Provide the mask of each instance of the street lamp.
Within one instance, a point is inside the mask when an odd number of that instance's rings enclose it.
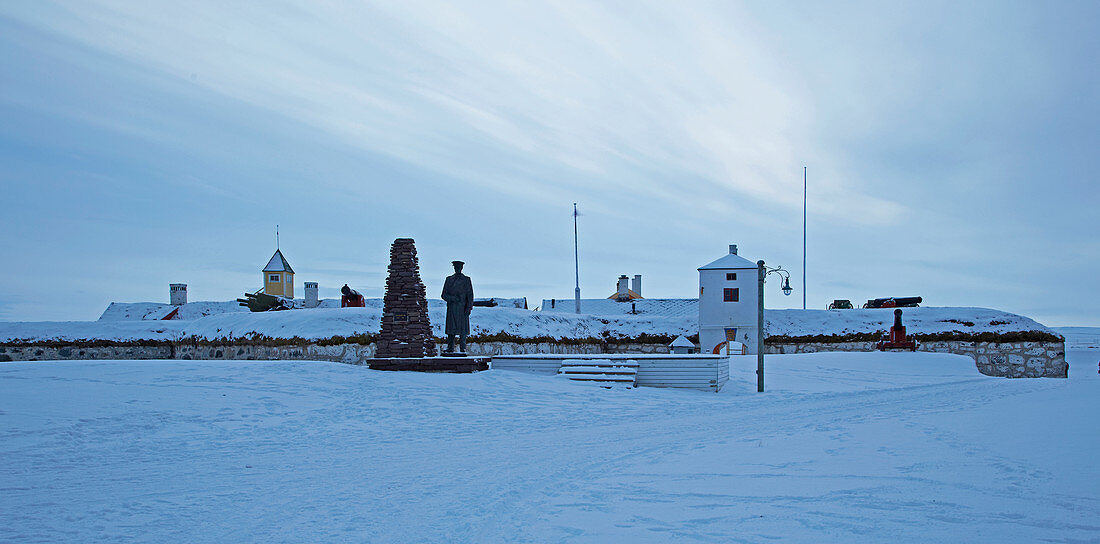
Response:
[[[757,340],[758,361],[757,378],[758,392],[764,392],[764,286],[766,278],[769,274],[775,274],[783,278],[782,292],[788,297],[793,291],[789,283],[789,273],[781,267],[766,267],[763,259],[757,262],[758,268],[758,305]]]

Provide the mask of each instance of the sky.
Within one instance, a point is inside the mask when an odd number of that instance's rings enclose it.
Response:
[[[791,270],[792,296],[769,279],[766,306],[823,308],[832,300],[922,295],[925,306],[979,306],[1023,314],[1051,326],[1100,326],[1099,242],[1100,82],[1097,2],[498,2],[43,2],[0,2],[0,218],[0,321],[94,320],[110,302],[168,301],[168,283],[187,283],[190,300],[230,300],[261,287],[261,272],[278,243],[295,271],[298,297],[304,281],[319,281],[322,297],[335,297],[345,282],[371,298],[383,295],[389,246],[398,236],[415,238],[427,292],[437,294],[453,260],[464,260],[478,296],[527,297],[533,308],[543,299],[574,296],[573,203],[578,206],[580,284],[583,298],[609,297],[620,274],[641,274],[646,298],[696,297],[699,268],[738,244],[742,256]],[[807,275],[802,274],[803,167],[807,180]]]

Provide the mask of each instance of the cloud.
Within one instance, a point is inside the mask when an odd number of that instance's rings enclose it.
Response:
[[[163,294],[159,281],[183,261],[203,270],[250,270],[276,221],[300,238],[294,265],[340,285],[372,267],[394,236],[416,235],[429,269],[456,252],[487,266],[482,281],[531,298],[573,292],[571,202],[580,203],[582,284],[603,285],[631,266],[672,297],[694,294],[693,268],[732,242],[773,264],[801,259],[802,165],[809,165],[810,290],[828,302],[827,285],[862,285],[868,296],[937,276],[936,263],[991,277],[998,291],[1032,282],[1029,265],[998,266],[1014,238],[1040,248],[1088,248],[1081,238],[1100,227],[1088,204],[1097,194],[1087,175],[1096,168],[1096,71],[1080,70],[1097,44],[1092,6],[941,4],[606,3],[561,1],[515,3],[135,3],[91,0],[77,3],[17,2],[0,5],[1,53],[11,84],[0,87],[0,152],[9,166],[0,176],[28,205],[13,209],[0,244],[24,255],[10,277],[59,282],[59,260],[116,258],[143,271],[103,272],[102,285],[147,281],[143,293]],[[1083,282],[1096,257],[1091,249],[1073,257],[1072,280]],[[967,293],[940,286],[941,300],[962,303],[983,296],[978,285]],[[520,293],[519,276],[547,291]],[[926,267],[893,257],[917,254]],[[241,286],[224,284],[215,292],[238,293]],[[1063,305],[1081,304],[1063,293]]]
[[[715,191],[795,207],[800,204],[797,177],[790,172],[808,153],[804,136],[813,121],[808,95],[789,83],[797,77],[783,71],[781,60],[760,46],[750,18],[732,7],[688,10],[662,3],[637,3],[629,11],[571,1],[536,5],[454,5],[438,2],[361,6],[275,3],[253,6],[204,3],[180,5],[85,2],[66,6],[10,5],[13,16],[174,77],[183,85],[196,85],[325,131],[353,146],[420,165],[478,186],[538,200],[571,188],[599,199],[622,190],[667,197],[669,180],[648,173],[672,171],[700,182],[678,189],[691,200]],[[889,221],[901,207],[882,198],[855,194],[838,178],[818,179],[830,189],[819,194],[818,212],[842,221],[850,219],[836,203],[861,198],[880,213],[856,216],[855,221]]]

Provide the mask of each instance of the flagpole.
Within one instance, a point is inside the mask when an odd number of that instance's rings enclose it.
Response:
[[[806,213],[807,199],[807,167],[804,165],[804,206],[803,229],[803,266],[802,275],[803,285],[802,289],[803,303],[803,310],[806,310],[806,233],[807,217]]]
[[[581,312],[581,303],[579,281],[579,258],[578,241],[577,218],[578,214],[577,209],[577,204],[574,202],[574,221],[575,255],[575,277],[576,281],[575,294],[575,313],[580,314]]]

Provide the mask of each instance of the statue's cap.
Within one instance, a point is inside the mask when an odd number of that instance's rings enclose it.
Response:
[[[461,261],[455,260],[457,261],[452,261],[452,264],[455,265],[462,265],[466,264],[462,261]]]

